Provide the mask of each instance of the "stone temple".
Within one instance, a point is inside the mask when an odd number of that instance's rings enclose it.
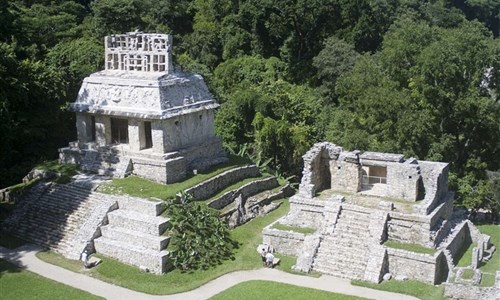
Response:
[[[263,230],[263,243],[272,245],[278,252],[297,257],[296,270],[307,272],[313,271],[353,279],[359,279],[379,283],[388,272],[395,278],[414,279],[433,284],[445,282],[452,277],[456,278],[460,273],[455,266],[463,250],[473,243],[477,244],[473,251],[472,266],[477,273],[480,261],[490,258],[495,248],[491,245],[489,236],[481,234],[473,224],[453,211],[454,193],[448,189],[448,163],[423,161],[396,154],[371,152],[349,151],[330,143],[317,143],[303,156],[304,162],[303,177],[297,194],[290,198],[290,212],[276,222],[288,226],[314,229],[315,233],[307,234],[292,230],[279,230],[273,223]],[[391,246],[391,243],[416,245],[428,248],[432,254],[419,253]]]
[[[105,37],[105,70],[92,74],[84,80],[75,102],[70,104],[70,109],[76,113],[77,141],[69,143],[69,147],[60,149],[60,162],[65,163],[75,163],[80,165],[83,170],[116,177],[122,177],[132,173],[136,175],[162,183],[170,183],[180,181],[193,171],[203,169],[226,160],[220,140],[214,134],[214,110],[219,106],[213,98],[200,75],[185,73],[174,69],[172,61],[172,36],[165,34],[149,34],[138,32],[109,36]]]

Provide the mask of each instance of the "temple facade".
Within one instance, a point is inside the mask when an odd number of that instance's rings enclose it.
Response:
[[[175,70],[172,61],[172,36],[165,34],[149,34],[138,32],[109,36],[105,37],[105,70],[92,74],[84,80],[75,102],[70,104],[70,109],[76,113],[77,141],[69,143],[69,147],[60,149],[60,162],[65,163],[75,163],[80,165],[83,170],[116,177],[122,177],[128,174],[133,174],[163,183],[169,183],[181,180],[194,171],[206,168],[226,160],[220,140],[214,135],[214,110],[219,106],[210,93],[202,77],[196,74],[190,74]]]

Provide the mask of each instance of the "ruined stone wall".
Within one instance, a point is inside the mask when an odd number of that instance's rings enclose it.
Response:
[[[387,192],[387,197],[389,197],[411,201],[417,201],[418,186],[418,182],[421,178],[418,165],[414,164],[406,163],[387,163],[387,183],[388,187]]]
[[[355,193],[361,190],[361,168],[359,164],[351,161],[332,160],[330,161],[331,189],[336,190],[350,192]]]
[[[299,187],[299,191],[304,197],[313,198],[318,191],[329,186],[329,178],[325,178],[325,176],[333,176],[328,168],[328,162],[331,160],[336,160],[343,149],[334,144],[326,142],[314,144],[312,148],[307,153],[303,155],[304,166],[302,174],[302,179]]]
[[[455,227],[452,232],[450,238],[449,236],[447,242],[444,247],[444,248],[449,251],[453,258],[454,264],[458,262],[459,257],[458,256],[464,248],[469,246],[472,242],[471,236],[468,224],[467,222],[463,222]]]
[[[274,223],[264,229],[262,233],[263,235],[263,243],[266,244],[271,245],[278,253],[295,257],[299,256],[304,244],[305,234],[289,231],[284,231],[271,228]]]
[[[411,279],[418,280],[432,284],[436,284],[436,278],[443,277],[439,274],[447,270],[436,270],[436,265],[443,266],[438,261],[445,259],[443,254],[431,255],[411,252],[404,250],[391,248],[387,248],[389,272],[394,276],[405,276]]]

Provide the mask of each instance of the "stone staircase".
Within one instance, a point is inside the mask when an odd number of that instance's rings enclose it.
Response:
[[[354,279],[363,279],[367,264],[369,252],[370,238],[369,226],[370,224],[370,216],[368,212],[360,208],[353,209],[352,206],[343,205],[333,234],[329,235],[324,235],[313,263],[313,270],[323,273],[345,278]]]
[[[131,173],[132,169],[132,165],[130,157],[125,156],[121,156],[116,153],[117,149],[102,147],[97,150],[86,150],[81,165],[81,169],[84,171],[94,173],[101,175],[113,177],[122,178],[126,176]]]
[[[132,197],[121,197],[117,200],[119,209],[112,211],[107,214],[108,224],[101,227],[101,232],[102,236],[95,239],[94,242],[96,252],[111,257],[128,264],[147,269],[151,272],[156,273],[160,273],[168,271],[169,267],[168,258],[168,251],[164,250],[167,246],[169,241],[169,237],[163,235],[169,224],[169,219],[159,215],[165,210],[165,202],[155,202]]]
[[[114,209],[115,199],[104,194],[93,192],[91,183],[73,182],[65,185],[41,183],[34,187],[25,199],[26,204],[17,210],[13,214],[5,223],[5,229],[9,231],[14,235],[34,243],[51,249],[71,259],[78,259],[82,251],[95,236],[98,228],[102,223],[108,211]]]

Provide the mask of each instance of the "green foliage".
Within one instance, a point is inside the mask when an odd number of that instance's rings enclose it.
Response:
[[[167,201],[167,205],[166,214],[170,217],[169,235],[171,236],[169,248],[170,252],[169,258],[173,266],[183,271],[197,269],[206,269],[222,263],[222,261],[229,259],[234,259],[233,250],[238,244],[231,239],[228,227],[219,217],[218,213],[214,211],[202,204],[194,202],[189,194],[181,193],[179,196],[180,201],[174,200]]]
[[[106,257],[102,257],[103,262],[96,267],[90,270],[81,270],[81,262],[73,260],[66,259],[60,255],[49,252],[40,252],[37,256],[45,261],[58,265],[73,271],[79,271],[86,274],[90,272],[92,276],[104,281],[130,289],[143,292],[150,294],[170,294],[182,292],[194,289],[224,274],[239,270],[256,269],[262,267],[260,255],[256,250],[256,246],[262,242],[262,238],[261,233],[263,228],[279,218],[287,214],[289,209],[289,203],[286,199],[281,206],[267,215],[258,217],[247,223],[232,230],[231,235],[232,239],[238,242],[239,246],[234,252],[235,260],[225,260],[222,264],[207,270],[193,270],[189,272],[182,272],[179,270],[174,270],[162,276],[142,272],[136,267],[127,265]]]
[[[247,281],[236,285],[210,298],[215,300],[236,299],[247,300],[256,299],[305,299],[303,300],[312,299],[332,299],[345,300],[366,299],[358,297],[323,291],[315,289],[300,287],[288,284],[266,281]]]

